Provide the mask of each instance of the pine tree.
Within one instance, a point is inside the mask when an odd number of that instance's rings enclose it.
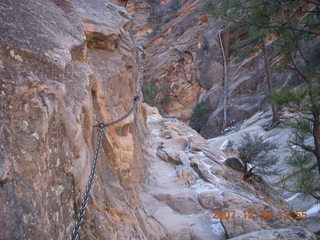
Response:
[[[281,28],[276,32],[279,37],[279,42],[282,47],[281,53],[283,57],[279,63],[279,69],[288,69],[293,71],[302,84],[299,88],[294,89],[289,87],[284,88],[270,95],[274,101],[283,106],[285,106],[296,112],[300,113],[300,116],[292,126],[293,132],[293,137],[289,142],[292,155],[288,160],[288,164],[292,166],[295,170],[295,174],[286,181],[289,182],[289,189],[295,192],[301,192],[312,196],[317,199],[320,199],[320,106],[320,51],[319,46],[312,54],[308,53],[307,47],[318,41],[317,39],[320,34],[320,17],[319,19],[320,9],[311,2],[304,9],[297,1],[294,5],[288,6],[285,16],[285,21],[291,23],[287,29]],[[294,29],[302,25],[306,27],[300,31]],[[313,143],[306,141],[311,138]],[[295,21],[299,23],[294,25]]]
[[[294,72],[296,76],[302,84],[301,88],[294,89],[287,87],[277,92],[273,92],[271,96],[275,103],[288,107],[301,114],[301,116],[296,122],[293,127],[294,132],[293,137],[290,141],[290,148],[292,152],[292,156],[288,159],[288,164],[294,167],[296,171],[286,179],[291,178],[289,189],[293,191],[306,193],[318,199],[320,198],[320,186],[318,176],[320,179],[320,66],[320,48],[311,54],[306,54],[308,46],[315,42],[319,41],[320,31],[320,5],[318,1],[310,0],[292,0],[288,1],[256,0],[249,1],[245,0],[223,0],[216,3],[212,1],[205,1],[205,9],[214,16],[219,16],[230,22],[229,29],[236,26],[245,25],[249,27],[249,33],[248,37],[236,43],[233,48],[244,48],[243,53],[249,54],[259,48],[259,42],[263,43],[268,35],[273,35],[276,39],[273,44],[278,45],[278,58],[281,60],[276,63],[276,67],[278,71],[290,70]],[[312,144],[306,142],[309,136],[313,139]],[[268,64],[266,59],[266,69]]]
[[[308,0],[274,1],[270,0],[224,0],[220,1],[206,0],[204,4],[204,8],[206,12],[213,16],[222,18],[230,23],[226,28],[227,32],[237,27],[246,26],[249,28],[249,35],[244,39],[240,40],[231,47],[234,49],[242,49],[239,55],[244,58],[261,47],[258,46],[262,45],[262,52],[264,57],[266,74],[269,92],[273,92],[273,87],[271,75],[267,53],[265,40],[268,35],[277,35],[280,39],[287,32],[291,32],[296,35],[305,36],[319,36],[319,18],[320,10],[318,1]],[[274,103],[272,104],[273,124],[279,122],[279,116],[277,107]],[[286,47],[286,43],[281,43]]]
[[[295,192],[301,192],[310,195],[319,200],[320,200],[320,184],[319,180],[320,174],[320,123],[319,119],[320,113],[320,79],[316,77],[308,79],[309,83],[304,86],[297,89],[292,89],[288,87],[276,92],[271,95],[274,100],[275,101],[283,106],[286,106],[295,111],[301,114],[292,126],[293,132],[293,137],[289,142],[289,146],[292,153],[291,157],[287,160],[288,164],[294,168],[294,175],[282,181],[286,189]],[[313,138],[313,143],[307,140]]]

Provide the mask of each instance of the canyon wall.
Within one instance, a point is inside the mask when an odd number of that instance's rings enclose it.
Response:
[[[159,90],[156,97],[157,106],[163,115],[178,118],[185,122],[189,122],[193,107],[204,101],[209,112],[200,131],[203,137],[208,138],[223,134],[223,89],[224,85],[223,60],[218,35],[224,28],[226,24],[207,15],[202,8],[203,1],[179,1],[182,5],[170,18],[164,21],[164,16],[159,15],[159,19],[155,21],[153,29],[148,36],[148,40],[144,42],[145,57],[144,82],[153,85]],[[242,60],[236,60],[235,52],[230,46],[247,35],[247,28],[238,28],[228,32],[221,33],[228,64],[228,77],[229,81],[228,100],[228,116],[227,127],[231,127],[248,118],[258,111],[269,109],[269,104],[267,97],[267,87],[263,57],[261,50]],[[291,73],[273,75],[273,80],[276,87],[296,81]],[[271,46],[269,40],[267,50],[270,60],[275,57],[277,50]],[[165,3],[159,4],[170,13],[171,4]],[[146,10],[145,17],[156,13],[151,8],[151,13]]]

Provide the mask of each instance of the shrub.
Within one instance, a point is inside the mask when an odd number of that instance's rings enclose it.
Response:
[[[155,106],[156,104],[155,98],[158,92],[159,91],[157,87],[150,85],[145,84],[142,86],[142,90],[144,101],[145,102],[151,106]]]
[[[189,125],[194,129],[199,132],[200,132],[201,128],[205,125],[209,116],[210,112],[209,104],[207,102],[203,101],[196,105],[193,109],[192,114]]]
[[[244,174],[243,178],[244,180],[251,177],[253,174],[262,175],[269,175],[276,174],[279,172],[276,170],[272,170],[271,167],[276,163],[277,159],[271,152],[277,148],[276,144],[273,143],[267,140],[263,137],[256,134],[252,136],[248,133],[244,134],[246,135],[242,135],[240,144],[238,145],[237,149],[239,153],[239,157],[242,162],[244,166]]]
[[[171,102],[172,102],[172,98],[168,96],[163,98],[162,98],[159,103],[162,104],[167,104]]]
[[[226,150],[230,150],[234,149],[235,146],[234,141],[230,140],[228,140],[226,145],[225,148]]]

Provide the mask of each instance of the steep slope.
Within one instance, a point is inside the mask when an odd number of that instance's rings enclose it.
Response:
[[[146,204],[150,216],[158,221],[167,231],[171,239],[204,239],[224,239],[239,236],[234,239],[272,239],[267,236],[280,236],[284,239],[316,239],[312,233],[300,227],[292,227],[300,224],[295,218],[291,208],[266,182],[257,177],[251,182],[242,181],[242,174],[227,167],[223,162],[226,158],[227,154],[217,149],[215,145],[206,140],[185,124],[175,119],[163,119],[156,110],[145,106],[148,113],[148,123],[151,133],[149,140],[145,143],[144,152],[145,158],[148,163],[148,176],[143,189],[144,193],[142,198]],[[291,217],[285,220],[282,214],[286,211],[290,212]],[[248,217],[247,212],[253,213],[253,217]],[[251,236],[240,236],[251,232]],[[265,213],[272,214],[266,217]]]
[[[282,177],[291,175],[294,170],[286,162],[287,158],[292,154],[288,149],[288,142],[292,134],[292,129],[289,127],[297,116],[297,113],[284,112],[281,117],[282,121],[281,125],[268,131],[265,130],[263,126],[267,124],[270,119],[271,111],[266,112],[259,112],[242,123],[237,130],[232,130],[227,134],[215,138],[209,139],[209,142],[220,149],[224,149],[230,139],[236,146],[241,139],[241,137],[244,133],[257,134],[257,133],[270,141],[277,143],[278,148],[274,153],[278,158],[278,162],[272,167],[275,169],[281,170],[281,175],[271,176],[264,176],[274,187],[279,192],[285,197],[287,202],[292,206],[295,211],[299,211],[304,210],[308,216],[304,223],[309,229],[316,233],[320,232],[320,224],[319,226],[320,218],[319,214],[320,212],[320,206],[318,201],[313,197],[304,195],[300,193],[295,194],[278,187]]]

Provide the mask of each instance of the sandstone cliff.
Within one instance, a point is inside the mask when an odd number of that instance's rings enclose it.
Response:
[[[0,240],[35,239],[68,239],[88,177],[97,137],[95,126],[99,121],[111,121],[121,116],[131,108],[134,95],[139,94],[142,69],[140,55],[144,55],[131,34],[133,20],[124,8],[103,0],[41,0],[16,1],[7,0],[0,3],[0,150]],[[151,108],[139,105],[136,113],[123,121],[106,129],[94,188],[87,208],[81,239],[137,239],[141,240],[180,239],[226,239],[255,231],[266,236],[283,234],[289,239],[316,239],[313,235],[301,227],[296,219],[220,219],[211,220],[212,210],[237,211],[265,209],[274,212],[291,208],[262,181],[258,184],[242,183],[240,175],[222,164],[225,154],[213,146],[185,124],[173,119],[163,119]],[[186,47],[182,44],[177,53],[175,70],[186,83],[183,95],[200,93],[203,88],[193,71],[184,71],[181,65],[193,69],[196,58],[186,51]],[[201,28],[206,21],[202,16],[196,24]],[[198,86],[196,91],[188,85]]]
[[[80,198],[87,180],[96,141],[96,131],[92,126],[101,121],[108,121],[116,119],[131,108],[133,96],[139,92],[137,51],[128,30],[132,21],[125,9],[104,1],[41,1],[32,0],[28,1],[5,1],[0,3],[1,10],[0,61],[0,133],[1,145],[0,170],[1,177],[0,196],[0,239],[65,239],[69,237]],[[144,169],[144,165],[137,126],[143,126],[139,109],[136,118],[132,117],[106,130],[95,187],[92,196],[82,239],[150,239],[144,224],[145,214],[140,210],[139,187]]]
[[[164,116],[176,117],[185,122],[189,122],[193,106],[205,100],[208,108],[208,114],[201,130],[201,135],[208,138],[223,134],[223,60],[218,36],[220,31],[224,29],[225,24],[219,20],[208,17],[201,8],[203,1],[184,0],[186,1],[170,1],[172,2],[180,2],[180,8],[168,19],[162,20],[168,16],[159,14],[159,19],[154,22],[153,33],[148,35],[149,40],[144,42],[146,56],[145,60],[144,81],[155,86],[160,90],[156,97],[157,105]],[[228,116],[227,127],[231,127],[248,118],[258,111],[268,109],[267,94],[267,86],[262,51],[256,52],[248,58],[239,62],[235,61],[234,51],[229,47],[240,39],[247,35],[247,29],[239,28],[221,35],[228,63],[229,86],[228,97]],[[273,77],[277,87],[285,83],[293,83],[295,80],[292,74],[288,73]],[[275,57],[276,50],[268,43],[267,51],[271,60]],[[166,1],[159,4],[170,13],[170,5]],[[156,13],[152,10],[146,9],[145,18]]]

